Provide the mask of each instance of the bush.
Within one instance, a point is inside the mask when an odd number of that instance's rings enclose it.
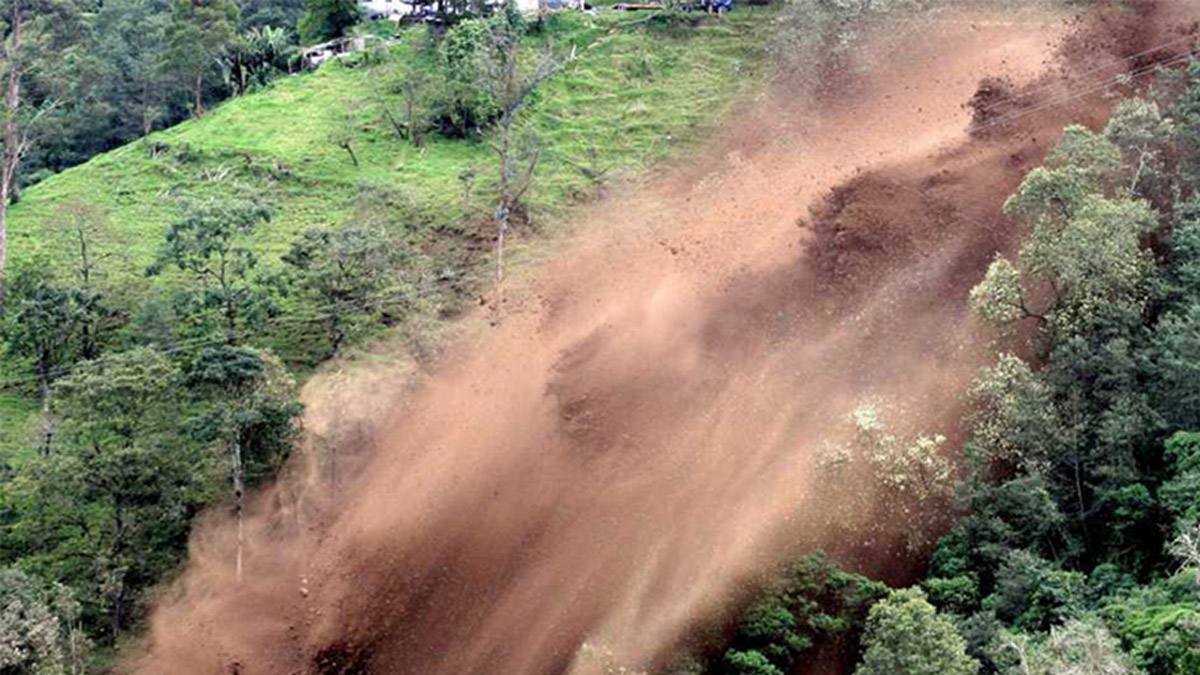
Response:
[[[476,138],[498,116],[497,106],[480,82],[482,78],[482,54],[489,46],[491,40],[486,21],[479,19],[472,19],[457,24],[447,32],[439,48],[442,82],[432,104],[434,124],[442,135],[453,138]]]
[[[865,649],[863,660],[855,675],[975,675],[980,664],[966,654],[966,642],[951,622],[940,616],[921,591],[912,588],[894,591],[871,609],[863,642]]]

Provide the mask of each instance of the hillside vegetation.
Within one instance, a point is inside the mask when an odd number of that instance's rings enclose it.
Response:
[[[183,199],[252,193],[271,207],[273,217],[251,237],[263,274],[270,273],[303,229],[357,219],[380,223],[408,247],[412,310],[427,317],[451,313],[476,286],[476,277],[486,259],[497,162],[492,148],[483,139],[452,139],[430,133],[419,147],[398,136],[380,112],[381,104],[395,105],[399,95],[382,84],[396,60],[427,64],[436,57],[425,46],[424,28],[413,28],[387,54],[365,53],[336,59],[316,72],[276,80],[263,90],[231,100],[207,114],[95,158],[31,186],[10,213],[13,266],[63,266],[74,253],[61,232],[64,210],[82,202],[102,210],[108,226],[98,242],[101,271],[131,307],[164,296],[172,287],[174,276],[143,277]],[[742,13],[692,26],[624,14],[555,14],[527,39],[530,54],[546,46],[575,56],[538,92],[526,115],[544,150],[529,194],[530,232],[550,227],[570,204],[595,196],[613,181],[622,185],[717,121],[733,100],[750,85],[770,13]],[[10,453],[31,434],[32,406],[20,394],[35,394],[28,369],[10,361],[0,371],[8,395],[0,399],[0,452]],[[319,319],[320,309],[285,301],[283,311],[270,320],[264,340],[289,363],[311,364],[323,354],[296,325]],[[358,165],[331,138],[347,128]]]

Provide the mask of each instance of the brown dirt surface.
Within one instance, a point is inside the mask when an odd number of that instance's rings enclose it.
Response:
[[[962,9],[869,38],[857,58],[855,93],[813,109],[785,90],[745,105],[702,153],[639,190],[585,207],[574,232],[512,281],[502,324],[469,329],[418,385],[400,387],[376,370],[358,380],[334,373],[310,387],[308,427],[316,437],[339,427],[359,431],[331,480],[331,449],[312,446],[253,507],[245,583],[231,581],[231,530],[221,513],[196,532],[189,568],[160,600],[144,652],[131,665],[145,675],[591,674],[616,666],[648,668],[685,637],[723,623],[757,581],[790,555],[822,546],[852,568],[901,584],[918,572],[885,503],[863,483],[824,484],[812,460],[823,443],[844,434],[846,412],[865,397],[889,401],[904,414],[896,426],[956,435],[964,387],[987,354],[963,300],[994,254],[1014,249],[1020,229],[999,216],[999,206],[1072,121],[1100,124],[1112,103],[1085,73],[1168,40],[1196,3],[1140,4],[1139,13],[1082,15],[1072,23],[1040,13]],[[1023,105],[986,119],[993,133],[971,136],[971,102],[984,78],[1003,78]]]

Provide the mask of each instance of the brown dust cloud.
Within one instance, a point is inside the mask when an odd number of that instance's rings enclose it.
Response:
[[[736,109],[695,156],[660,169],[655,179],[578,209],[572,232],[511,281],[502,323],[467,327],[431,368],[405,387],[383,385],[381,377],[310,384],[307,429],[319,431],[369,421],[340,453],[342,467],[331,478],[328,448],[298,453],[282,480],[257,497],[250,515],[245,580],[232,580],[232,527],[223,514],[213,513],[193,536],[189,565],[158,602],[144,648],[127,666],[142,675],[596,675],[616,666],[651,671],[692,634],[722,624],[762,576],[794,554],[823,548],[851,569],[903,584],[916,572],[886,505],[861,481],[829,486],[812,462],[822,444],[842,433],[847,414],[860,400],[886,400],[903,413],[896,427],[957,436],[965,386],[987,357],[987,338],[966,311],[966,296],[996,252],[1015,249],[1020,228],[1000,215],[1000,205],[1072,121],[1101,125],[1112,103],[1096,85],[1187,51],[1177,39],[1200,14],[1200,0],[1136,3],[1135,13],[1096,10],[1084,15],[961,6],[870,34],[846,65],[847,74],[811,101],[783,85]],[[969,102],[988,77],[1002,79],[1013,95],[977,98],[974,133]]]

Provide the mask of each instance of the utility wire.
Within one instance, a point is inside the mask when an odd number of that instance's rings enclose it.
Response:
[[[1078,80],[1085,79],[1092,75],[1106,70],[1124,62],[1139,59],[1175,45],[1186,42],[1200,39],[1200,35],[1187,35],[1150,48],[1144,51],[1128,56],[1118,58],[1115,63],[1097,67],[1077,73],[1071,75]],[[1053,82],[1034,87],[1023,92],[1026,95],[1032,95],[1054,89],[1058,84]],[[982,111],[986,111],[1003,104],[1002,100],[978,108]]]
[[[1022,110],[990,120],[972,128],[976,130],[986,129],[1010,123],[1016,120],[1083,97],[1107,88],[1124,80],[1134,80],[1154,73],[1158,68],[1166,67],[1193,59],[1196,55],[1190,52],[1165,61],[1151,65],[1129,73],[1124,73],[1086,88],[1065,94],[1028,109]]]

